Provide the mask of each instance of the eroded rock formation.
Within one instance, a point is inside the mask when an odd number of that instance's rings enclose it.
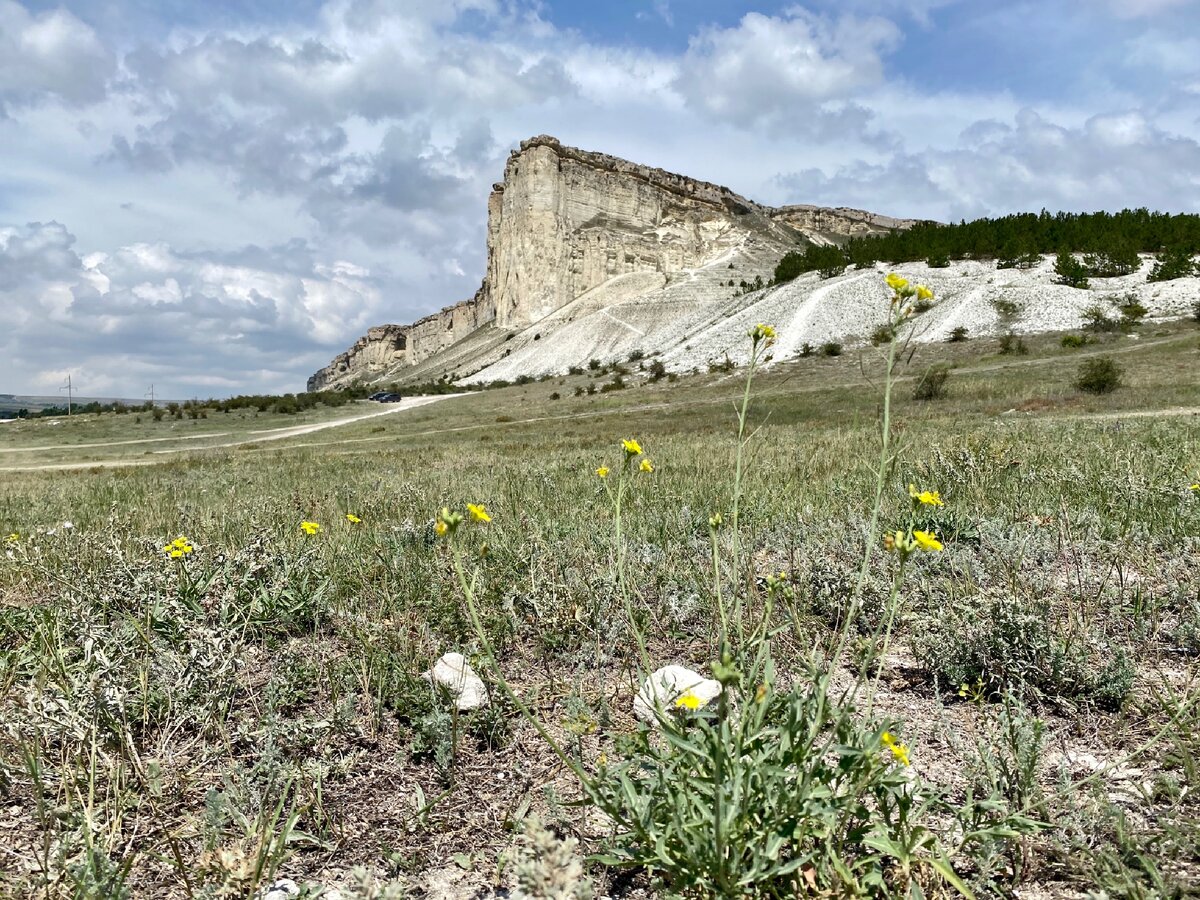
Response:
[[[735,274],[744,281],[767,277],[778,259],[796,244],[889,230],[912,224],[856,210],[798,206],[767,208],[723,187],[606,155],[565,147],[554,137],[540,136],[524,141],[507,161],[503,182],[496,184],[488,200],[487,269],[483,284],[474,297],[406,326],[392,325],[376,328],[308,380],[310,391],[357,381],[379,381],[383,375],[402,380],[406,367],[416,367],[487,325],[511,336],[552,317],[569,323],[573,317],[562,312],[581,297],[617,294],[626,302],[630,291],[658,291],[684,274],[695,282],[691,293],[674,291],[676,301],[693,296],[700,303],[727,298]],[[488,344],[491,355],[455,363],[459,376],[496,361],[497,350]],[[706,277],[696,279],[696,270],[707,269]]]

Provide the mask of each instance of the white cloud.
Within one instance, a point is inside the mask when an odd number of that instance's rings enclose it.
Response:
[[[1151,17],[1169,11],[1186,8],[1197,5],[1197,0],[1106,0],[1106,4],[1115,15],[1121,18],[1131,18]],[[1091,3],[1095,0],[1082,0],[1086,3]]]
[[[821,202],[944,219],[1025,209],[1145,205],[1184,210],[1200,193],[1197,32],[1186,27],[1191,0],[1055,0],[996,6],[941,0],[816,0],[775,13],[747,12],[731,24],[700,28],[683,49],[613,44],[552,24],[555,8],[535,0],[329,0],[312,19],[265,25],[217,23],[147,37],[114,29],[118,0],[97,20],[90,5],[37,13],[11,0],[0,4],[0,175],[0,299],[18,322],[0,341],[0,389],[12,389],[27,372],[76,365],[140,394],[144,376],[236,390],[291,389],[373,323],[409,320],[472,294],[484,270],[486,195],[516,141],[537,133],[720,183],[765,202]],[[1017,44],[1030,27],[1063,28],[1062,80],[1031,99],[1008,77],[1021,60],[982,60],[977,79],[922,80],[915,55],[977,53],[997,31],[998,47]],[[685,20],[682,3],[659,8]],[[1084,38],[1069,30],[1100,24]]]
[[[90,27],[65,9],[55,9],[35,16],[13,0],[0,0],[0,117],[8,106],[32,103],[49,96],[73,105],[92,103],[104,98],[107,81],[115,72],[115,56],[102,43]]]
[[[883,81],[883,53],[896,47],[902,35],[894,24],[882,18],[823,17],[798,7],[777,18],[748,12],[734,29],[707,28],[689,42],[675,86],[692,106],[721,121],[747,126],[768,125],[800,132],[832,101],[851,101],[863,91]]]
[[[15,312],[0,340],[0,383],[41,385],[62,373],[62,365],[46,368],[46,360],[70,361],[78,375],[78,390],[94,394],[118,390],[129,396],[140,396],[139,378],[148,374],[183,396],[195,385],[182,383],[178,369],[219,371],[229,383],[249,387],[266,362],[275,373],[272,389],[290,390],[299,374],[319,366],[338,350],[346,334],[364,329],[384,315],[382,291],[364,268],[340,260],[296,266],[297,254],[243,247],[236,262],[178,251],[163,243],[130,245],[106,254],[89,254],[86,263],[73,252],[74,237],[61,224],[37,224],[0,230],[0,304]],[[131,357],[140,363],[128,368]]]

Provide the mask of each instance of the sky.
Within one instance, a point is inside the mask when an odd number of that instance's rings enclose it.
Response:
[[[538,134],[715,182],[767,204],[812,203],[948,221],[1030,210],[1152,209],[1200,213],[1200,0],[818,0],[738,4],[727,0],[207,0],[98,0],[58,3],[0,0],[0,393],[54,394],[70,374],[76,393],[88,396],[199,398],[303,390],[305,379],[375,324],[408,322],[475,293],[485,269],[486,195],[520,140]]]

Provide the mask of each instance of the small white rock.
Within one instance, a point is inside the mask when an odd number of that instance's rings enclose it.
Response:
[[[453,652],[444,655],[437,661],[431,670],[423,673],[422,677],[447,689],[456,700],[456,706],[462,712],[488,705],[489,700],[485,685],[466,660],[462,654]]]
[[[633,701],[634,713],[638,718],[651,724],[657,724],[658,720],[654,710],[656,698],[663,711],[668,712],[675,710],[675,701],[688,691],[700,701],[700,705],[704,706],[720,695],[722,689],[720,683],[682,666],[671,665],[659,669],[645,679],[641,689]]]
[[[260,900],[286,900],[299,896],[300,889],[296,882],[290,879],[283,878],[276,880],[261,890],[258,896]]]

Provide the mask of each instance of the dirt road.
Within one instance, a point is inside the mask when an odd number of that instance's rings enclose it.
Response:
[[[328,421],[288,427],[245,432],[243,437],[221,443],[161,449],[150,451],[152,455],[159,456],[221,449],[291,438],[394,414],[463,394],[447,394],[434,396],[411,397],[372,411]],[[107,468],[157,464],[164,460],[159,459],[137,458],[64,463],[46,463],[0,467],[1,472],[72,470],[102,467]],[[143,439],[30,448],[4,448],[4,452],[40,452],[50,450],[86,450],[90,448],[110,447],[178,440],[202,441],[208,439],[229,436],[233,432],[217,432],[208,434],[159,439]]]

